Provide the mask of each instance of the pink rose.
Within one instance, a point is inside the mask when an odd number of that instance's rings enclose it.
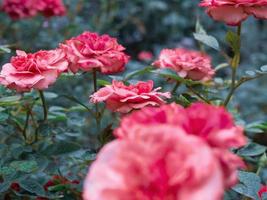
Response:
[[[174,70],[180,77],[185,78],[186,78],[198,81],[206,81],[210,80],[215,73],[211,65],[211,58],[207,55],[201,52],[192,50],[183,49],[179,48],[181,49],[163,49],[160,53],[158,60],[155,61],[152,65],[153,65],[160,68],[168,68]]]
[[[137,133],[135,140],[122,139],[118,139],[106,145],[99,153],[96,160],[91,166],[84,183],[83,200],[116,200],[120,199],[127,200],[206,200],[221,200],[224,192],[223,179],[223,175],[218,161],[211,148],[201,139],[192,135],[187,135],[180,129],[170,124],[166,125],[148,126],[144,126],[140,133]]]
[[[257,18],[262,19],[267,19],[267,0],[213,0],[202,0],[202,1],[199,6],[206,7],[207,9],[206,13],[207,12],[214,20],[221,21],[229,25],[235,26],[240,24],[243,21],[247,19],[249,15],[253,15]]]
[[[138,55],[138,59],[141,61],[149,61],[153,59],[153,55],[152,52],[148,51],[141,51]]]
[[[11,62],[4,65],[0,73],[0,83],[11,89],[14,89],[20,92],[30,91],[32,89],[42,90],[48,88],[48,86],[54,83],[59,75],[63,72],[67,70],[68,64],[65,58],[65,53],[59,49],[54,50],[46,51],[39,51],[35,53],[30,53],[28,54],[23,51],[17,51],[17,56],[11,58]]]
[[[32,17],[38,14],[39,9],[43,9],[44,5],[43,3],[38,1],[39,0],[3,0],[3,2],[1,8],[4,12],[5,12],[13,19],[19,19]]]
[[[62,1],[63,0],[3,0],[2,9],[5,12],[13,19],[20,19],[32,17],[36,15],[40,12],[46,17],[57,16],[61,16],[65,14],[66,10]]]
[[[41,0],[45,5],[43,9],[40,10],[45,17],[60,16],[62,16],[66,14],[66,9],[63,2],[61,1],[63,0]]]
[[[106,102],[107,108],[114,112],[127,113],[135,109],[140,109],[146,106],[158,106],[163,104],[166,102],[161,98],[170,98],[170,93],[168,92],[163,93],[157,91],[162,88],[153,89],[153,81],[139,82],[135,85],[131,85],[127,86],[122,82],[113,80],[112,85],[108,85],[98,91],[91,96],[91,103]]]
[[[258,190],[258,195],[260,199],[261,200],[263,200],[263,196],[266,192],[267,194],[267,186],[266,185],[262,185],[259,191]]]
[[[188,134],[197,136],[207,143],[213,150],[221,164],[224,174],[225,179],[224,182],[226,189],[237,183],[237,169],[244,166],[243,160],[229,151],[230,148],[238,148],[246,144],[246,140],[243,132],[243,128],[235,125],[231,116],[223,107],[218,107],[202,103],[196,103],[187,108],[184,108],[176,104],[164,105],[159,108],[145,108],[140,111],[137,111],[122,119],[120,127],[116,129],[114,134],[119,138],[127,138],[133,140],[137,137],[137,133],[141,132],[143,128],[148,126],[155,127],[162,125],[172,125],[183,129]]]
[[[71,64],[69,69],[75,74],[79,69],[85,71],[90,71],[94,69],[98,69],[100,71],[105,74],[110,74],[120,72],[124,70],[125,66],[129,59],[129,57],[124,52],[125,48],[119,44],[116,39],[111,37],[107,35],[98,35],[97,33],[85,32],[78,36],[66,41],[65,44],[61,44],[61,48],[64,49]]]

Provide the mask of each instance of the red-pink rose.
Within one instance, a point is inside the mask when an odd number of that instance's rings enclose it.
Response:
[[[141,51],[138,55],[138,59],[142,61],[149,61],[153,59],[153,55],[152,52],[148,51]]]
[[[91,166],[85,181],[83,195],[84,200],[116,200],[120,199],[135,200],[216,200],[221,200],[224,192],[223,179],[223,175],[218,161],[211,148],[201,139],[192,135],[186,135],[181,129],[171,125],[144,126],[136,136],[135,140],[123,139],[118,139],[105,146],[100,152],[96,160]]]
[[[39,51],[35,53],[30,53],[28,54],[22,51],[17,51],[17,56],[11,58],[11,62],[4,65],[0,73],[0,83],[11,89],[15,89],[19,92],[29,91],[32,89],[42,90],[48,88],[48,86],[54,83],[59,75],[63,72],[67,70],[68,64],[66,60],[64,51],[60,49],[45,51]]]
[[[163,49],[160,53],[158,60],[157,60],[152,64],[155,66],[161,68],[169,68],[175,71],[180,77],[185,78],[186,78],[198,81],[207,81],[211,79],[215,72],[212,68],[211,62],[211,58],[207,55],[201,52],[192,50],[183,49],[179,48],[180,49]]]
[[[261,186],[260,190],[258,191],[258,195],[261,200],[263,200],[263,197],[266,192],[267,194],[267,186],[266,185],[262,185],[264,186]]]
[[[41,0],[44,4],[45,5],[43,9],[40,10],[45,17],[60,16],[62,16],[66,14],[66,9],[63,2],[61,1],[63,0]]]
[[[257,18],[262,19],[267,19],[267,0],[213,0],[202,0],[202,1],[199,6],[205,7],[207,8],[207,12],[214,20],[221,21],[229,25],[235,26],[240,24],[242,21],[246,20],[249,15],[253,15]]]
[[[112,85],[108,85],[102,88],[91,96],[91,103],[106,102],[107,108],[114,112],[127,113],[135,109],[140,109],[146,106],[158,106],[163,104],[166,102],[161,98],[170,98],[170,93],[168,92],[163,93],[157,91],[162,88],[153,89],[153,81],[139,82],[135,85],[131,85],[127,86],[122,82],[113,80]]]
[[[11,18],[15,19],[19,19],[31,17],[37,15],[39,10],[43,9],[44,5],[43,2],[41,2],[37,0],[3,0],[2,6],[1,6],[3,11],[7,13]]]
[[[137,137],[137,133],[140,133],[143,128],[148,126],[155,127],[162,125],[172,125],[183,129],[187,134],[196,136],[202,139],[214,149],[214,154],[216,154],[221,164],[224,174],[225,179],[224,182],[226,188],[233,186],[237,181],[237,169],[240,167],[244,167],[244,163],[240,158],[229,151],[230,148],[238,148],[245,145],[246,141],[242,127],[235,125],[231,116],[223,107],[218,107],[202,103],[196,103],[185,109],[177,104],[164,105],[159,108],[145,108],[140,111],[137,111],[128,116],[124,117],[119,128],[115,130],[115,135],[119,138],[127,138],[133,140]]]
[[[110,74],[120,72],[124,70],[125,66],[129,59],[129,57],[124,52],[125,48],[122,45],[118,44],[117,40],[107,35],[98,35],[97,33],[85,32],[78,36],[66,41],[65,44],[61,44],[61,48],[64,49],[71,64],[70,66],[70,70],[75,73],[79,70],[90,71],[94,69],[98,69],[100,71],[105,74]]]

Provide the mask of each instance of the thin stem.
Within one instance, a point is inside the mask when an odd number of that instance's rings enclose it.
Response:
[[[231,83],[231,87],[229,92],[224,102],[224,106],[226,107],[230,101],[235,91],[236,87],[235,82],[236,84],[236,79],[237,69],[240,63],[240,56],[241,40],[241,24],[240,24],[237,29],[238,41],[238,50],[235,54],[231,62],[232,74]]]
[[[48,114],[47,107],[47,106],[43,92],[44,91],[39,90],[39,94],[42,102],[43,110],[43,114],[44,118],[43,116],[43,121],[46,121],[47,119]]]
[[[95,103],[95,117],[97,129],[98,133],[100,131],[101,121],[101,116],[99,112],[98,103]],[[97,92],[97,70],[95,69],[93,69],[93,78],[94,92]]]
[[[224,103],[224,106],[227,106],[231,99],[231,98],[235,91],[236,87],[235,88],[236,74],[236,70],[237,72],[236,68],[233,68],[232,66],[232,75],[231,86],[230,91],[227,96]]]
[[[211,102],[196,91],[190,86],[187,86],[188,89],[194,94],[198,97],[200,98],[198,99],[200,99],[206,103],[210,104],[209,103]]]
[[[180,84],[181,83],[177,81],[174,87],[171,92],[171,94],[175,94],[178,87],[179,87]]]
[[[23,130],[22,132],[24,140],[27,141],[27,134],[26,134],[29,122],[30,112],[29,108],[27,111],[26,118]]]

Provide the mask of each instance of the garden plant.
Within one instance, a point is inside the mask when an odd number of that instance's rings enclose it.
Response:
[[[259,44],[262,58],[267,63],[266,39],[264,33],[267,16],[267,0],[205,0],[193,1],[165,0],[131,1],[113,0],[90,1],[82,0],[2,0],[0,20],[0,159],[0,199],[7,200],[27,199],[45,200],[49,199],[78,200],[247,200],[267,200],[267,161],[266,150],[267,140],[266,105],[260,101],[266,94],[266,84],[254,85],[259,81],[266,81],[267,65],[249,66],[249,71],[244,65],[252,65],[254,60],[260,61],[253,52]],[[255,86],[259,92],[255,95],[248,89],[245,97],[243,87]],[[253,32],[251,24],[256,25],[263,33]],[[197,13],[193,20],[188,11]],[[251,35],[251,41],[246,35]]]

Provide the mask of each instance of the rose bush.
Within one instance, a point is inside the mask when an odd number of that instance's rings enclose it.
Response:
[[[254,122],[251,116],[245,117],[251,108],[242,109],[236,97],[240,86],[249,81],[254,80],[267,74],[266,66],[245,72],[244,62],[251,58],[255,60],[255,55],[244,56],[242,23],[251,13],[261,19],[265,18],[265,1],[201,1],[200,6],[207,7],[208,14],[216,20],[223,21],[229,25],[238,25],[236,32],[231,28],[223,38],[221,33],[211,37],[200,22],[202,14],[196,24],[194,36],[196,43],[188,35],[178,43],[179,34],[170,42],[164,42],[162,32],[156,38],[150,28],[145,41],[142,34],[146,34],[146,25],[136,13],[144,3],[150,8],[142,10],[151,20],[158,17],[167,7],[173,7],[178,3],[139,2],[137,7],[126,14],[116,15],[113,9],[122,10],[115,1],[104,4],[94,1],[90,2],[80,1],[72,4],[67,0],[65,8],[62,1],[2,1],[7,7],[3,10],[15,19],[30,18],[38,14],[48,17],[67,14],[64,18],[53,19],[39,18],[13,22],[11,28],[5,27],[1,21],[0,42],[5,44],[7,35],[11,34],[15,42],[7,45],[0,45],[0,57],[3,61],[0,73],[0,185],[0,199],[89,199],[128,199],[137,200],[148,199],[153,200],[166,199],[170,200],[199,199],[221,200],[252,199],[264,199],[267,164],[265,135],[267,128],[266,122]],[[30,44],[31,54],[24,47],[27,41],[19,37],[18,24],[23,25],[24,32],[34,26],[35,20],[40,20],[37,32],[46,39],[47,45],[37,41],[33,48]],[[98,10],[100,6],[105,15],[92,15],[89,21],[83,15]],[[164,20],[168,25],[175,24],[176,14],[170,13]],[[113,31],[109,31],[100,23],[102,20],[108,23],[111,19],[116,22],[116,26],[109,26]],[[52,38],[43,33],[46,28],[49,33],[56,29],[61,37]],[[123,28],[129,22],[132,35],[138,43],[133,42],[133,38],[128,36]],[[170,35],[173,30],[156,21],[159,33],[166,28]],[[150,42],[156,40],[161,42],[156,45],[145,46],[146,41]],[[120,25],[120,16],[131,16]],[[14,49],[18,49],[15,56],[7,56]],[[259,94],[250,94],[250,98],[259,98]],[[192,3],[186,1],[182,3],[185,7]],[[157,10],[156,16],[150,14],[152,10]],[[188,31],[192,31],[192,23],[190,23]],[[155,61],[153,56],[159,53],[158,57]],[[258,23],[259,27],[263,27],[262,21]],[[89,28],[95,32],[83,31]],[[217,51],[218,55],[208,47]],[[56,43],[49,43],[57,39]],[[138,30],[132,30],[136,26]]]

